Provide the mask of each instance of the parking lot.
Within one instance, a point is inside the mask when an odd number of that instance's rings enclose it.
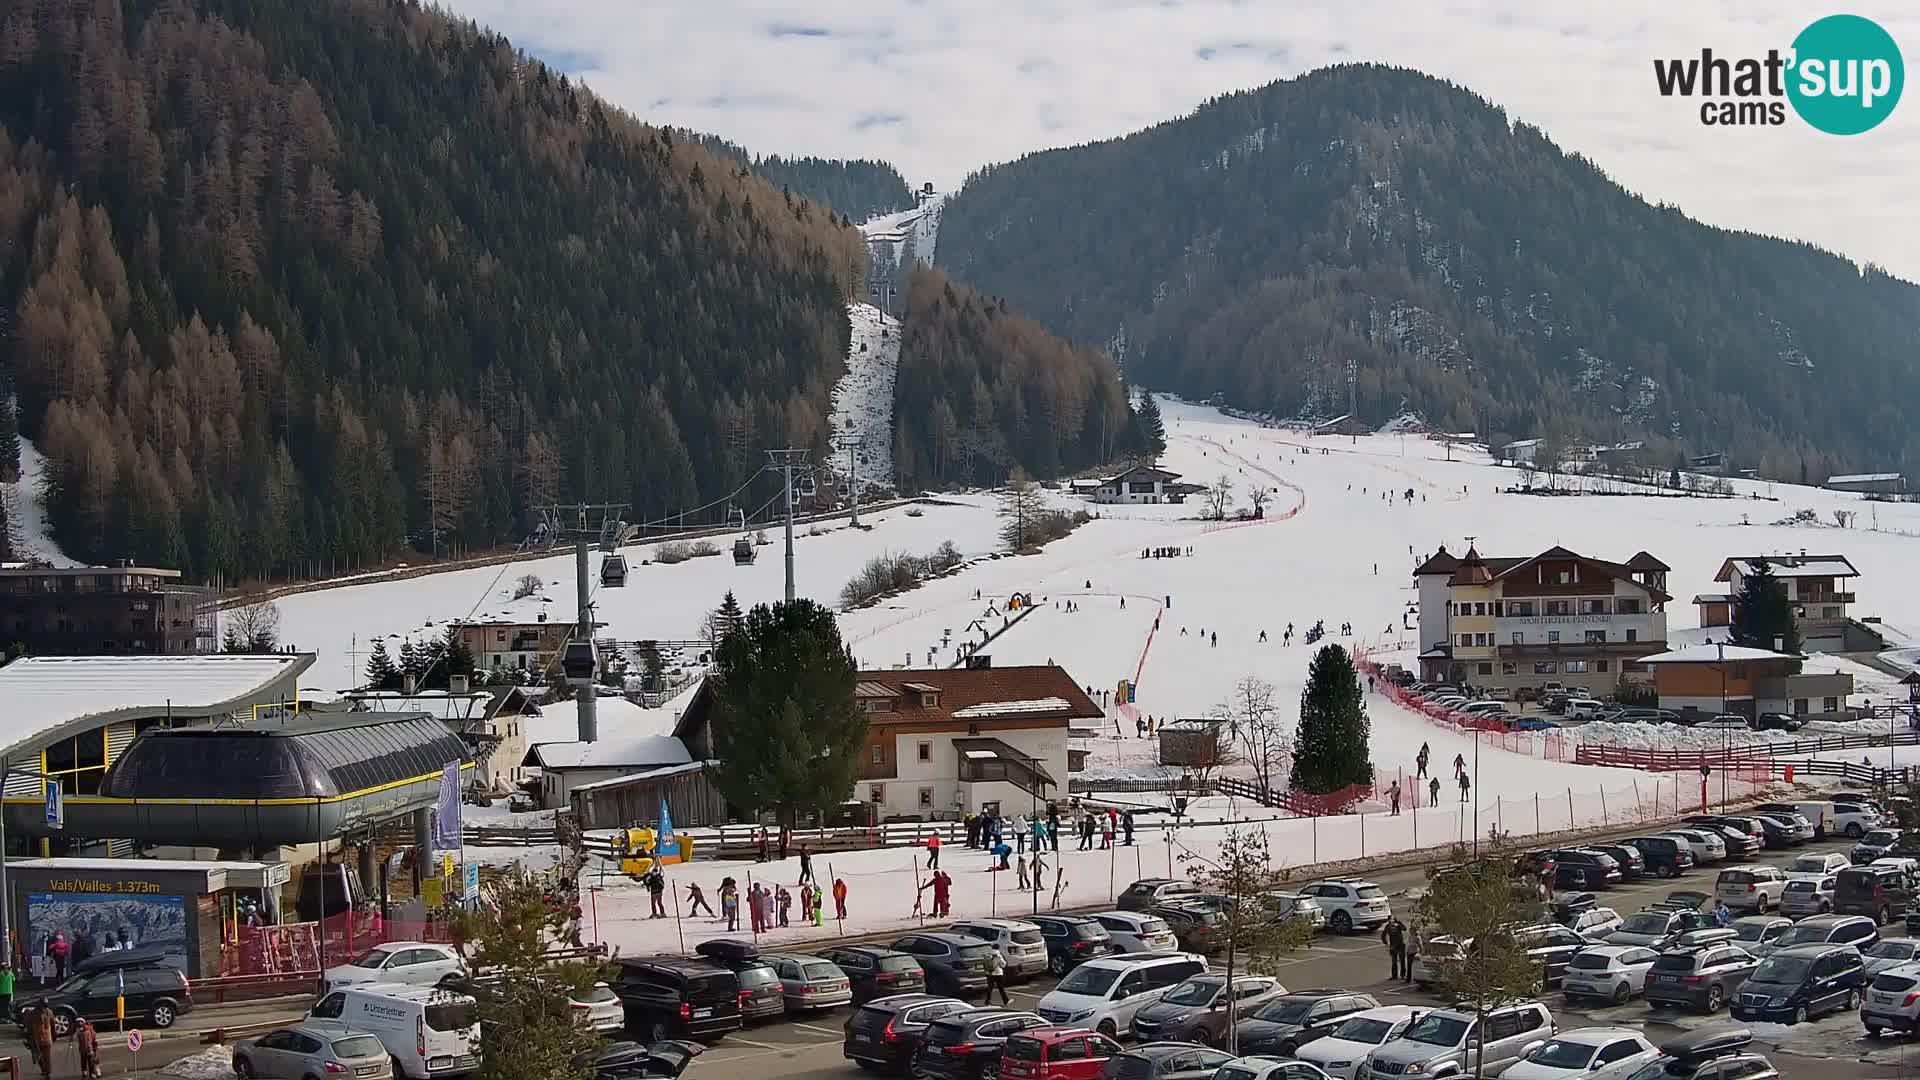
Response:
[[[843,1008],[741,1030],[710,1049],[698,1062],[699,1070],[732,1080],[767,1076],[770,1068],[782,1076],[846,1075],[854,1070],[841,1056]],[[1802,1025],[1750,1024],[1784,1076],[1842,1077],[1895,1075],[1917,1048],[1895,1037],[1867,1039],[1855,1013],[1844,1012]],[[1338,936],[1323,932],[1310,947],[1279,958],[1273,972],[1291,989],[1330,987],[1368,992],[1385,1004],[1442,1005],[1437,995],[1389,981],[1386,948],[1371,935]],[[1705,1024],[1729,1022],[1725,1011],[1710,1015],[1671,1010],[1654,1012],[1638,999],[1620,1006],[1584,1002],[1570,1008],[1556,990],[1542,996],[1562,1029],[1593,1025],[1641,1026],[1655,1042]],[[1852,841],[1830,839],[1783,851],[1768,851],[1699,868],[1672,880],[1646,879],[1598,892],[1599,902],[1626,916],[1678,889],[1710,891],[1720,869],[1738,862],[1782,865],[1807,852],[1847,851]],[[1372,878],[1396,897],[1396,911],[1404,912],[1402,894],[1426,880],[1422,870],[1400,870]],[[1014,1007],[1033,1007],[1056,981],[1044,975],[1010,987]],[[1882,929],[1885,936],[1905,936],[1904,925],[1898,919]]]

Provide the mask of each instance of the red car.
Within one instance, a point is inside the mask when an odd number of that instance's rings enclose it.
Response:
[[[999,1071],[1002,1080],[1098,1080],[1109,1057],[1120,1052],[1122,1048],[1113,1040],[1085,1029],[1060,1027],[1043,1027],[1030,1029],[1008,1038],[1004,1046]]]

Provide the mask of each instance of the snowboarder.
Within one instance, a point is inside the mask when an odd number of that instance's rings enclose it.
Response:
[[[1437,807],[1438,796],[1441,788],[1441,783],[1436,776],[1429,780],[1430,800],[1430,807]]]
[[[999,860],[998,864],[990,869],[1004,870],[1009,869],[1009,859],[1012,853],[1012,847],[1003,841],[998,841],[992,849],[991,853]]]
[[[835,878],[832,887],[832,893],[836,906],[836,918],[844,921],[847,917],[846,903],[848,892],[847,886],[843,879]]]
[[[714,917],[715,914],[698,883],[688,882],[688,895],[690,906],[689,914],[696,915],[703,911],[710,917]]]

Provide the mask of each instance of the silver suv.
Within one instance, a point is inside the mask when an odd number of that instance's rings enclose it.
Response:
[[[1299,890],[1302,895],[1312,897],[1327,916],[1327,928],[1341,934],[1385,924],[1391,916],[1391,906],[1384,890],[1373,882],[1354,879],[1328,879],[1308,884]]]
[[[1818,877],[1811,876],[1791,879],[1783,886],[1778,909],[1781,914],[1796,918],[1826,914],[1832,911],[1837,880],[1832,874]]]
[[[1426,1013],[1399,1038],[1383,1044],[1368,1057],[1362,1076],[1371,1080],[1398,1080],[1410,1073],[1428,1078],[1472,1073],[1477,1062],[1485,1073],[1496,1074],[1556,1034],[1557,1026],[1545,1004],[1525,1002],[1496,1007],[1487,1013],[1483,1057],[1474,1034],[1476,1016],[1474,1012],[1444,1009]]]
[[[1872,979],[1863,998],[1860,1017],[1867,1034],[1877,1036],[1886,1028],[1907,1032],[1920,1028],[1920,963],[1909,963],[1881,972]]]

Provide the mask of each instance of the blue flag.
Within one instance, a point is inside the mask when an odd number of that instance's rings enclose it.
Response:
[[[674,832],[667,800],[663,797],[660,802],[659,823],[655,847],[655,855],[661,857],[670,856],[677,857],[679,853],[677,837]]]

